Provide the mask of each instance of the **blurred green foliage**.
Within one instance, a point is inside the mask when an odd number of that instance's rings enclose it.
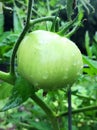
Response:
[[[90,38],[88,32],[86,32],[85,37],[85,42],[84,42],[86,50],[87,55],[83,55],[83,59],[84,65],[83,73],[79,78],[77,82],[72,86],[72,110],[75,110],[80,108],[89,107],[95,106],[94,109],[80,112],[72,115],[73,125],[73,130],[96,130],[97,128],[97,73],[97,31],[94,36],[91,44]],[[15,43],[25,24],[27,9],[28,0],[12,0],[6,1],[1,0],[0,3],[2,2],[2,7],[0,6],[0,65],[8,63],[9,64],[11,53],[12,55],[12,49]],[[27,101],[18,107],[7,111],[5,112],[1,112],[0,115],[0,129],[5,130],[11,130],[9,129],[16,130],[52,130],[51,125],[48,118],[42,109],[38,106],[30,99],[27,100]],[[68,9],[66,5],[66,1],[55,0],[51,0],[37,1],[35,0],[33,6],[32,11],[32,15],[31,19],[40,18],[38,17],[46,16],[57,15],[59,11],[59,10],[64,8],[67,9],[68,14],[67,12],[69,18],[70,18],[72,14],[71,13],[73,10],[69,4],[68,3]],[[48,104],[53,111],[60,115],[64,113],[68,111],[67,95],[67,90],[60,90],[56,92],[53,92],[45,93],[41,90],[37,92],[37,95]],[[0,109],[4,106],[6,101],[7,101],[13,87],[1,81],[0,82]],[[8,11],[12,11],[13,13],[13,28],[9,29],[9,31],[4,31],[4,23],[7,21],[4,21],[4,14],[3,9],[5,9]],[[61,128],[61,130],[67,130],[68,124],[68,114],[64,115],[65,116],[59,116],[58,120]],[[51,29],[51,22],[43,22],[36,24],[30,31],[38,29],[42,29],[49,30]],[[88,7],[90,6],[93,10],[93,8],[89,2],[85,0],[81,1],[77,0],[78,4],[77,7],[81,4],[89,11]],[[66,25],[69,21],[61,21],[62,27]],[[23,91],[22,89],[18,91],[21,93]],[[77,25],[75,24],[79,21],[75,22],[73,26]],[[8,21],[12,22],[9,18]],[[69,0],[67,2],[71,2]],[[69,31],[66,32],[69,33]]]

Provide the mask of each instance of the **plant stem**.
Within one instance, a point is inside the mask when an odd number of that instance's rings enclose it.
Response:
[[[37,23],[45,21],[52,21],[52,23],[55,18],[55,16],[46,16],[48,17],[43,17],[32,20],[30,20],[30,27]],[[58,17],[57,20],[59,20]]]
[[[71,16],[73,11],[73,1],[75,0],[67,0],[66,8],[68,20],[71,20]]]
[[[46,0],[47,10],[48,15],[52,15],[50,13],[50,4],[49,0]]]
[[[84,96],[80,94],[73,94],[72,92],[72,95],[79,97],[79,98],[89,100],[96,101],[96,99],[92,97]]]
[[[72,112],[72,114],[76,114],[81,112],[92,111],[90,110],[94,111],[92,110],[97,110],[97,105],[93,106],[84,107],[76,110],[74,110]],[[68,111],[64,112],[56,116],[57,118],[61,117],[66,116],[68,115]]]
[[[5,73],[7,72],[0,71],[0,80],[2,80],[13,85],[14,85],[15,81],[14,77],[11,76],[10,73]]]
[[[27,129],[36,129],[34,127],[29,124],[23,123],[25,122],[19,122],[19,124],[18,125]]]
[[[76,26],[66,35],[64,36],[68,38],[69,38],[74,34],[76,34],[74,33],[78,30],[82,23],[80,22],[78,22]]]
[[[44,104],[46,103],[41,100],[43,99],[41,99],[34,93],[31,98],[36,102],[36,104],[40,106],[45,112],[48,116],[51,121],[51,122],[53,126],[53,130],[60,130],[58,124],[58,122],[56,116],[52,111],[47,105],[48,104]]]
[[[72,26],[75,22],[77,18],[76,18],[72,21],[70,21],[66,23],[64,27],[62,27],[62,28],[58,33],[59,35],[64,36],[67,32]]]
[[[29,0],[28,9],[27,17],[27,21],[25,26],[17,41],[13,49],[13,53],[12,54],[10,64],[11,62],[10,69],[10,74],[15,77],[15,69],[14,65],[16,53],[20,44],[23,39],[29,28],[29,24],[31,16],[31,12],[33,0]]]
[[[28,9],[27,15],[27,19],[26,23],[28,26],[31,18],[32,10],[32,4],[34,4],[34,0],[29,0]]]

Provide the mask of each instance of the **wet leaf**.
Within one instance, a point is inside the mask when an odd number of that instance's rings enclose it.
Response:
[[[0,85],[0,100],[7,98],[11,93],[13,86],[5,82],[1,82]]]
[[[22,77],[18,77],[16,81],[15,86],[13,88],[12,93],[8,101],[5,106],[4,106],[2,110],[5,111],[7,110],[18,106],[27,100],[31,95],[34,90],[32,86],[23,78]]]

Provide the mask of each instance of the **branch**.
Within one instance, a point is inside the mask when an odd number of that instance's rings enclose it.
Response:
[[[57,119],[55,113],[52,112],[52,111],[46,103],[45,105],[45,101],[44,103],[41,98],[39,98],[34,92],[32,96],[33,97],[31,97],[33,101],[35,101],[36,104],[41,107],[48,116],[53,126],[54,130],[60,130],[58,124]]]
[[[39,23],[45,21],[52,21],[52,23],[54,19],[55,21],[55,16],[46,16],[48,17],[43,17],[32,20],[30,20],[30,27],[37,23]],[[58,20],[59,20],[58,16],[57,19]]]
[[[27,19],[26,24],[24,28],[17,41],[13,49],[13,53],[12,54],[10,64],[11,62],[10,67],[10,74],[15,77],[15,70],[14,65],[16,53],[20,44],[23,39],[29,28],[29,23],[31,16],[31,12],[33,0],[29,0],[28,8]]]
[[[76,114],[81,112],[92,111],[90,110],[94,111],[92,110],[97,110],[97,105],[95,106],[91,106],[85,107],[75,110],[72,111],[72,114]],[[57,118],[61,117],[66,116],[68,115],[68,111],[63,113],[62,113],[58,115],[57,114]]]
[[[15,80],[14,77],[11,76],[10,73],[5,73],[7,72],[0,71],[0,80],[2,80],[13,85],[14,85],[15,81],[14,83]]]
[[[79,28],[82,24],[81,22],[78,22],[74,28],[66,35],[64,36],[68,38],[70,38],[74,33],[75,35],[75,33]]]
[[[73,94],[72,92],[72,95],[76,96],[82,99],[90,100],[95,101],[96,99],[95,98],[82,95],[78,94]]]

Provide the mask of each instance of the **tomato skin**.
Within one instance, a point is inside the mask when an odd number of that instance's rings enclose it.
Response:
[[[72,86],[73,84],[81,73],[82,71],[83,62],[82,61],[82,56],[80,51],[77,46],[73,42],[66,38],[60,36],[55,33],[50,32],[41,30],[37,30],[28,34],[23,40],[20,45],[18,49],[17,55],[17,59],[18,69],[19,74],[29,81],[30,83],[34,85],[37,90],[39,89],[43,89],[46,91],[55,90],[67,87],[68,86]]]

